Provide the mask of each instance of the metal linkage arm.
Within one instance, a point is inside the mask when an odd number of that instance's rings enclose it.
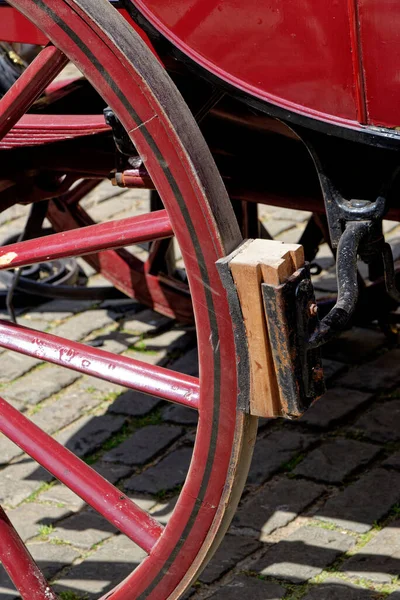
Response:
[[[338,297],[335,305],[325,318],[320,321],[318,325],[310,337],[307,345],[311,348],[316,348],[326,343],[344,328],[355,310],[358,298],[358,278],[357,263],[358,251],[361,243],[370,234],[370,223],[366,221],[352,222],[348,224],[340,239],[337,256],[337,271]]]

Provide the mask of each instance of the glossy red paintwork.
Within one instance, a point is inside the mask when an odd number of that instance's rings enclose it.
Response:
[[[11,7],[0,5],[0,40],[6,42],[26,43],[40,45],[46,45],[49,39],[32,23],[28,19],[15,9]],[[132,20],[127,11],[123,9],[118,9],[122,15],[138,33],[155,55],[157,56],[146,33]]]
[[[199,408],[199,379],[186,375],[155,365],[151,365],[128,356],[120,356],[101,349],[91,347],[81,343],[71,341],[46,333],[38,333],[37,331],[0,320],[0,346],[12,350],[34,357],[89,375],[95,376],[132,389],[192,408]]]
[[[365,77],[365,87],[369,122],[387,127],[395,127],[400,126],[400,112],[399,108],[400,88],[400,80],[399,76],[400,66],[400,3],[392,0],[358,0],[360,15],[360,39],[364,65]]]
[[[28,264],[33,264],[68,256],[82,256],[86,254],[98,252],[105,249],[118,248],[129,245],[137,244],[148,241],[173,237],[173,232],[166,210],[162,210],[151,213],[89,226],[81,229],[67,231],[50,235],[39,243],[36,239],[27,240],[22,243],[9,244],[0,248],[0,262],[8,268],[14,268]]]
[[[36,44],[41,45],[45,45],[48,41],[45,35],[26,18],[13,8],[5,6],[0,6],[0,40],[7,42],[15,42]]]
[[[185,0],[133,0],[135,4],[151,22],[188,55],[226,81],[254,95],[285,107],[321,118],[356,121],[358,117],[357,91],[354,78],[352,54],[352,38],[349,23],[349,6],[347,0],[335,0],[331,3],[318,0],[301,0],[261,2],[257,0]]]
[[[398,25],[400,21],[400,4],[389,0],[335,0],[326,4],[316,0],[284,2],[280,0],[263,3],[258,0],[249,0],[244,3],[236,0],[131,0],[150,22],[187,55],[219,77],[250,94],[287,109],[319,119],[358,128],[358,123],[397,128],[399,121],[397,99],[399,95],[398,66],[400,62],[400,37]],[[14,9],[9,7],[0,7],[0,39],[5,41],[26,42],[44,45],[47,41],[43,34]],[[124,9],[120,11],[153,51],[147,35],[135,24]]]

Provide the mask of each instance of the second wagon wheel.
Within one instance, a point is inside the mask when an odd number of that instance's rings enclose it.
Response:
[[[229,523],[243,487],[256,432],[256,420],[236,410],[238,392],[233,331],[226,296],[215,266],[216,261],[237,246],[241,238],[226,192],[208,149],[189,111],[174,85],[146,45],[106,0],[12,0],[11,4],[42,29],[54,45],[47,46],[30,65],[18,82],[0,101],[0,137],[4,136],[69,60],[75,63],[119,118],[141,156],[163,201],[166,211],[121,221],[116,229],[105,223],[87,229],[14,244],[2,250],[0,262],[3,268],[24,266],[59,256],[75,256],[121,245],[121,238],[130,243],[163,237],[174,232],[181,250],[188,276],[195,314],[199,349],[200,377],[196,379],[66,340],[4,322],[0,324],[1,346],[128,386],[197,409],[199,413],[199,422],[191,465],[171,519],[165,528],[7,403],[0,398],[0,430],[54,475],[100,512],[122,532],[145,550],[148,556],[131,575],[106,597],[115,600],[164,600],[181,596],[213,553]],[[30,600],[43,600],[55,597],[3,512],[0,521],[0,559],[22,596]]]

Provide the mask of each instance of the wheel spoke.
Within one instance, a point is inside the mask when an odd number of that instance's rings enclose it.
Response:
[[[40,53],[21,75],[0,101],[0,140],[5,136],[26,112],[33,103],[49,84],[68,63],[67,57],[59,50],[53,46],[49,45],[44,48]]]
[[[119,220],[55,234],[47,237],[13,244],[4,247],[0,252],[0,269],[30,265],[43,261],[75,256],[81,256],[107,249],[120,247],[158,239],[172,237],[173,233],[166,210],[162,210],[154,213]]]
[[[32,600],[57,600],[56,596],[49,586],[44,576],[30,554],[10,521],[2,508],[0,506],[0,561],[23,598],[29,598]]]
[[[43,144],[75,139],[79,137],[97,134],[109,131],[109,127],[105,122],[103,115],[69,115],[25,114],[21,118],[1,141],[0,144],[1,149],[30,146],[30,147]]]
[[[139,361],[127,356],[121,356],[46,333],[39,332],[19,325],[0,320],[0,346],[34,357],[86,374],[90,375],[173,402],[198,409],[199,405],[199,382],[197,378],[177,373],[168,369]]]
[[[0,397],[0,431],[17,445],[42,466],[101,514],[111,523],[149,554],[163,532],[163,526],[128,498],[124,494],[71,452],[38,427],[4,400]]]

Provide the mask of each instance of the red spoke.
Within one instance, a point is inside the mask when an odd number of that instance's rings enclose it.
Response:
[[[105,122],[103,115],[59,115],[25,114],[20,119],[3,139],[0,143],[0,148],[11,148],[21,146],[32,146],[76,138],[105,132],[109,131],[110,127]]]
[[[80,343],[71,341],[46,333],[39,332],[16,324],[0,320],[0,346],[68,368],[79,372],[93,376],[167,400],[193,408],[199,408],[199,396],[200,386],[197,378],[181,374],[165,368],[142,362],[126,356],[115,355],[109,352]]]
[[[124,494],[71,452],[34,424],[17,410],[7,403],[4,399],[0,397],[0,431],[59,480],[100,513],[123,533],[149,554],[163,532],[163,526],[128,498]]]
[[[112,181],[114,185],[118,185],[119,187],[136,188],[146,189],[154,191],[155,187],[147,171],[144,167],[139,167],[141,168],[126,170],[122,172],[116,172],[113,180]]]
[[[68,63],[68,59],[61,51],[54,47],[49,45],[40,52],[40,53],[21,75],[0,101],[0,140],[5,136],[27,111],[32,104],[40,95],[48,85]]]
[[[36,564],[10,521],[2,508],[0,506],[0,561],[23,598],[28,598],[31,600],[57,600],[56,596],[49,586],[41,571]]]
[[[162,210],[153,213],[86,227],[75,230],[71,230],[46,237],[13,244],[3,247],[0,251],[0,269],[23,266],[70,256],[82,256],[86,254],[95,253],[105,249],[116,248],[142,242],[171,237],[173,233],[167,212]]]

